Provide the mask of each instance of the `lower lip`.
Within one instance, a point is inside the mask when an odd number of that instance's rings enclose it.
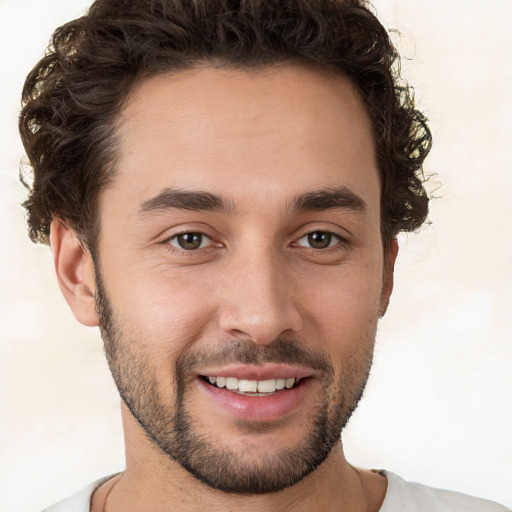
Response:
[[[198,378],[201,389],[206,392],[209,398],[231,416],[237,419],[258,422],[269,422],[281,419],[296,410],[302,402],[309,387],[310,383],[310,379],[303,379],[298,386],[288,390],[278,391],[267,396],[253,396],[243,395],[230,391],[225,388],[218,388],[206,382],[202,379]]]

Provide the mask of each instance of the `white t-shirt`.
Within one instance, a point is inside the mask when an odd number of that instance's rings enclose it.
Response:
[[[421,484],[407,482],[398,476],[388,471],[378,471],[388,479],[388,486],[385,498],[379,512],[512,512],[512,510],[493,502],[486,500],[451,491],[432,488]],[[94,482],[76,494],[44,510],[43,512],[89,512],[92,495],[97,488],[111,477],[110,476]]]

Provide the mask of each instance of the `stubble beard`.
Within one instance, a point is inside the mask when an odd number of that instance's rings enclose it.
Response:
[[[373,344],[351,360],[335,384],[333,366],[326,354],[310,351],[295,340],[279,339],[266,346],[260,346],[248,341],[227,342],[224,350],[215,354],[187,352],[176,362],[174,394],[171,400],[163,396],[155,373],[141,348],[140,340],[127,339],[116,320],[100,274],[96,272],[96,306],[108,364],[122,399],[147,436],[160,451],[206,485],[223,492],[239,494],[260,494],[276,492],[295,484],[314,471],[327,457],[340,440],[341,433],[363,395],[372,362]],[[315,369],[323,390],[305,422],[311,427],[294,449],[283,449],[270,455],[241,453],[226,446],[220,446],[191,416],[187,408],[187,376],[191,375],[191,369],[199,364],[223,361],[258,364],[266,362],[301,364]],[[240,433],[255,436],[271,429],[271,425],[240,422]]]

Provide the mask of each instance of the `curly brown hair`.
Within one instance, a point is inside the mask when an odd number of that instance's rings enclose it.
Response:
[[[96,0],[85,15],[58,28],[45,55],[29,74],[23,90],[20,132],[32,171],[31,185],[22,175],[21,180],[30,189],[26,203],[30,239],[48,244],[51,218],[61,218],[93,250],[99,233],[98,195],[115,174],[116,150],[115,123],[134,84],[147,76],[188,69],[206,63],[240,69],[253,68],[288,62],[308,63],[348,76],[358,88],[372,123],[381,182],[381,229],[386,248],[397,232],[414,230],[424,222],[428,212],[428,198],[423,185],[422,164],[431,147],[431,135],[424,115],[415,108],[412,90],[401,79],[398,53],[385,30],[365,0]]]

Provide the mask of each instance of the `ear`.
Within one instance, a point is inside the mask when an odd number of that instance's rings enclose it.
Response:
[[[56,273],[60,288],[76,319],[81,323],[87,326],[97,326],[99,322],[95,306],[95,280],[94,265],[91,254],[81,243],[73,231],[59,219],[54,219],[51,225],[50,240]]]
[[[384,263],[383,280],[381,298],[381,303],[380,316],[383,317],[387,310],[394,283],[394,268],[399,248],[398,242],[395,236],[392,241],[389,248],[385,250],[384,257]]]

